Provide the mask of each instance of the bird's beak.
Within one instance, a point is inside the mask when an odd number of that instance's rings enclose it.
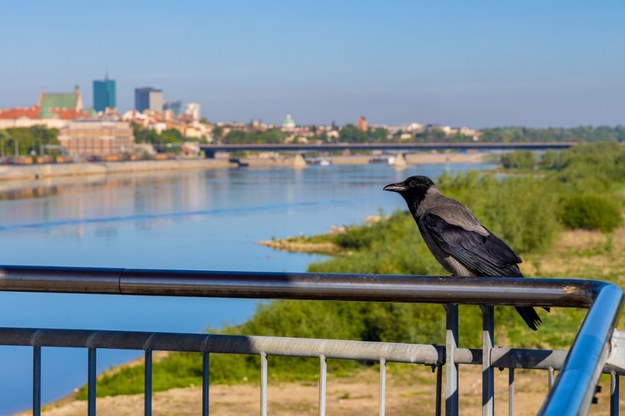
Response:
[[[402,192],[406,190],[406,188],[404,184],[400,182],[401,183],[395,183],[387,185],[382,189],[386,191],[398,192]]]

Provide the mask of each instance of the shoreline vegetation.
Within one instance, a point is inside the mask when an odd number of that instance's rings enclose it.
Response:
[[[331,226],[329,233],[309,236],[304,235],[281,238],[273,238],[270,240],[259,241],[258,244],[277,250],[292,252],[296,252],[313,254],[342,255],[350,255],[349,247],[343,247],[340,242],[342,237],[354,226]],[[363,225],[374,224],[383,221],[387,221],[389,217],[377,215],[364,218]]]
[[[515,152],[501,156],[505,175],[483,175],[476,171],[454,176],[444,174],[435,180],[442,192],[468,206],[485,225],[513,247],[523,259],[521,266],[524,275],[532,277],[566,277],[605,280],[623,286],[625,282],[625,229],[623,222],[625,199],[625,148],[616,143],[600,143],[592,145],[582,145],[563,151],[548,151],[538,156],[527,152]],[[444,343],[444,318],[439,305],[362,302],[325,302],[282,300],[259,304],[253,317],[244,324],[207,331],[217,333],[436,344]],[[331,254],[330,258],[310,265],[309,272],[428,275],[447,275],[431,255],[420,237],[414,221],[406,211],[397,211],[389,215],[384,213],[362,224],[337,227],[327,234],[275,239],[263,244],[280,249],[312,251]],[[566,349],[570,346],[585,315],[585,309],[552,308],[551,313],[540,311],[544,323],[537,332],[529,331],[510,307],[499,307],[495,310],[497,345],[530,348]],[[192,389],[201,384],[201,355],[189,353],[173,353],[153,364],[154,390]],[[224,386],[225,390],[258,382],[258,357],[243,357],[215,354],[211,358],[210,383]],[[318,372],[318,361],[300,358],[271,357],[271,383],[303,386],[316,383]],[[143,364],[121,368],[113,374],[99,377],[97,390],[99,397],[142,393]],[[478,307],[460,305],[461,344],[465,347],[479,346],[481,337],[481,316]],[[370,364],[333,360],[328,363],[329,372],[337,380],[357,380],[376,368]],[[389,370],[391,379],[407,392],[432,385],[433,381],[416,374],[413,366],[405,370]],[[531,382],[516,392],[526,395],[528,403],[540,403],[547,391],[543,373],[535,372],[527,376]],[[367,412],[352,400],[344,399],[355,406],[336,414],[352,414],[356,411]],[[519,414],[535,414],[537,407],[517,409]],[[434,399],[431,387],[417,401]],[[87,392],[84,387],[75,397],[83,401]],[[79,413],[50,412],[50,416]],[[464,390],[460,400],[469,400]],[[463,374],[475,370],[467,367]],[[294,415],[304,411],[291,410]]]

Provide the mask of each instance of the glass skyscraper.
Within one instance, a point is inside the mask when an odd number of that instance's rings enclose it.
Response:
[[[96,112],[104,112],[108,108],[116,108],[116,84],[114,80],[109,80],[107,76],[103,81],[98,80],[93,81],[93,100],[94,102],[93,107]]]
[[[162,90],[151,87],[144,87],[140,88],[135,88],[135,109],[140,112],[142,112],[145,110],[150,110],[158,112],[163,112],[163,97]]]

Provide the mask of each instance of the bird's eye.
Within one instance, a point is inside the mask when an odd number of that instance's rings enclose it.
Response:
[[[414,180],[412,180],[409,185],[411,187],[416,187],[416,181]]]

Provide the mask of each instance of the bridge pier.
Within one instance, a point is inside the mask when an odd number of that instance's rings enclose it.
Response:
[[[394,168],[399,170],[404,169],[407,167],[407,163],[405,159],[404,154],[400,152],[396,155],[395,160],[393,164]]]
[[[293,160],[292,165],[293,169],[303,169],[307,167],[307,163],[302,154],[301,153],[297,153]]]

